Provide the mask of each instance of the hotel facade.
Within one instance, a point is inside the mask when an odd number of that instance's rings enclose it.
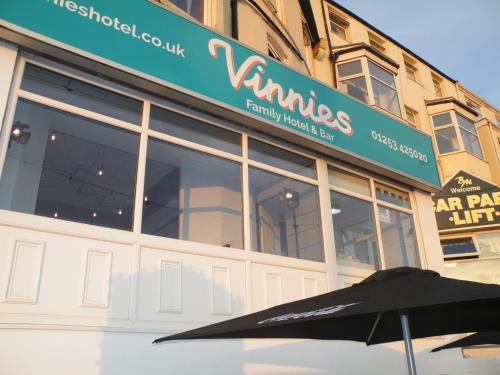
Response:
[[[129,0],[117,2],[102,0],[4,0],[0,5],[0,374],[111,374],[164,373],[175,374],[404,374],[406,366],[402,342],[368,347],[361,343],[277,340],[257,341],[198,342],[151,346],[155,338],[355,284],[377,270],[403,266],[429,268],[454,277],[500,283],[500,230],[495,208],[500,205],[500,112],[461,84],[340,5],[330,1],[260,0]],[[451,338],[440,337],[414,341],[418,369],[424,374],[498,374],[498,362],[479,350],[452,350],[430,355],[429,350]]]

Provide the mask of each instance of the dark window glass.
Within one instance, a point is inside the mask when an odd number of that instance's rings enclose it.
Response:
[[[362,73],[362,69],[361,60],[357,60],[343,64],[339,64],[338,67],[339,77],[345,77]]]
[[[340,264],[371,269],[379,269],[378,249],[372,204],[368,202],[342,194],[335,192],[330,192],[332,208],[332,218],[334,226],[334,233],[337,258]]]
[[[138,136],[130,132],[122,130],[72,114],[21,99],[18,103],[0,186],[0,207],[4,209],[115,228],[131,230],[132,226],[138,145]]]
[[[241,167],[238,163],[161,141],[150,139],[148,145],[145,181],[142,229],[143,233],[228,247],[243,248],[242,221]]]
[[[253,160],[279,168],[285,170],[305,176],[305,177],[316,178],[315,160],[293,153],[272,145],[250,138],[249,139],[249,158]]]
[[[444,256],[460,256],[474,254],[478,255],[478,252],[474,244],[473,240],[469,237],[470,238],[463,238],[444,240],[441,241]]]
[[[448,112],[441,114],[433,116],[432,116],[434,127],[439,127],[452,124],[452,120],[450,112]]]
[[[261,252],[316,261],[323,261],[322,237],[321,231],[318,192],[315,186],[251,167],[249,171],[249,181],[252,237],[252,248]]]
[[[35,65],[27,64],[21,86],[21,89],[85,109],[131,123],[136,124],[140,124],[142,115],[142,102],[101,88],[67,76],[44,69]]]
[[[151,109],[150,128],[157,131],[180,138],[231,153],[236,154],[241,154],[241,135],[237,133],[202,122],[180,114],[153,106]]]
[[[412,215],[389,208],[378,206],[378,216],[382,238],[386,268],[391,268],[403,266],[420,267],[420,263],[413,219]]]
[[[204,20],[204,0],[169,0],[174,4],[181,9],[202,23]]]

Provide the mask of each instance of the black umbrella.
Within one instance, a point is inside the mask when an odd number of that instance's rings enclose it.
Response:
[[[157,339],[154,343],[170,340],[244,338],[284,338],[361,341],[368,345],[404,340],[410,374],[416,374],[411,338],[417,338],[458,333],[500,330],[500,286],[459,280],[441,277],[437,272],[406,267],[377,272],[357,285],[310,298],[276,306],[259,312],[185,332]]]
[[[500,331],[490,331],[488,332],[481,332],[473,334],[458,340],[454,341],[442,346],[436,348],[431,351],[435,352],[446,349],[464,347],[482,345],[500,345]]]

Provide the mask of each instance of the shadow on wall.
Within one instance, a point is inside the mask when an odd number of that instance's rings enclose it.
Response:
[[[154,339],[173,332],[169,327],[183,327],[187,330],[196,326],[192,323],[198,316],[198,326],[231,318],[233,316],[216,316],[211,313],[213,296],[232,299],[231,311],[243,311],[243,302],[235,298],[224,288],[215,284],[212,292],[212,283],[205,275],[190,268],[182,268],[182,313],[160,312],[162,298],[176,297],[169,291],[152,290],[143,286],[161,285],[161,270],[141,273],[139,280],[139,301],[147,307],[153,299],[157,304],[155,312],[148,316],[140,305],[136,312],[142,326],[149,325],[154,333],[125,333],[103,332],[100,347],[100,358],[97,365],[101,375],[173,374],[200,375],[217,375],[326,374],[406,374],[406,361],[401,343],[367,347],[364,343],[344,341],[284,340],[207,340],[167,343],[152,345]],[[465,375],[466,371],[456,361],[457,353],[451,350],[429,355],[429,344],[419,346],[420,339],[415,341],[417,364],[421,374]],[[113,280],[115,293],[128,293],[130,281],[125,278]],[[164,301],[167,306],[171,306],[172,301]],[[109,326],[115,323],[110,319]]]

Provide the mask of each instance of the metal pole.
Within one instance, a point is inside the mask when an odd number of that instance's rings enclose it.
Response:
[[[407,360],[408,370],[409,375],[417,375],[413,349],[412,344],[410,328],[409,329],[408,315],[404,313],[400,313],[401,324],[403,335],[405,346]]]

